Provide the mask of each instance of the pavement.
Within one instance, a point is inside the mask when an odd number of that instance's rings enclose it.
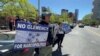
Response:
[[[0,32],[9,32],[11,30],[0,30]]]
[[[53,55],[56,56],[100,56],[100,28],[97,28],[86,26],[83,28],[79,28],[78,26],[76,27],[71,31],[73,32],[69,32],[71,33],[65,35],[63,43],[63,46],[59,52],[57,49],[57,45],[53,48],[53,52],[54,50]]]
[[[78,26],[76,27],[71,31],[73,32],[69,32],[71,33],[65,35],[64,40],[62,45],[64,46],[60,49],[57,49],[57,44],[53,49],[53,56],[100,56],[100,28],[97,28],[86,26],[83,28],[79,28]],[[3,32],[3,30],[0,30],[0,32]]]

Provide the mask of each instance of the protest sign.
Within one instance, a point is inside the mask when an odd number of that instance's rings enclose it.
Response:
[[[42,25],[35,25],[31,23],[23,22],[18,22],[16,28],[16,33],[14,45],[14,49],[24,48],[28,48],[32,47],[33,48],[42,47],[46,46],[46,43],[48,35],[48,26],[44,25],[46,26]]]

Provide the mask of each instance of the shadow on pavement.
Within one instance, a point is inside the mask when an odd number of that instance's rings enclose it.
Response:
[[[58,48],[57,50],[53,52],[53,56],[69,56],[69,54],[62,55],[62,53],[61,48]]]

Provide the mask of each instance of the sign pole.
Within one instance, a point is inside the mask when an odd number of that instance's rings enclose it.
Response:
[[[39,19],[37,20],[40,20],[40,0],[38,0],[38,17]]]

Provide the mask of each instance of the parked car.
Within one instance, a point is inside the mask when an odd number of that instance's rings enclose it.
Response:
[[[13,32],[0,32],[0,56],[32,56],[32,53],[31,55],[29,54],[33,52],[33,49],[28,48],[20,49],[13,49],[14,42],[15,36],[15,31],[11,31]]]
[[[79,24],[79,28],[84,28],[84,24]]]
[[[70,24],[71,29],[75,29],[73,28],[77,25],[75,24]]]
[[[7,29],[7,26],[0,26],[0,29],[3,30],[3,29]]]

